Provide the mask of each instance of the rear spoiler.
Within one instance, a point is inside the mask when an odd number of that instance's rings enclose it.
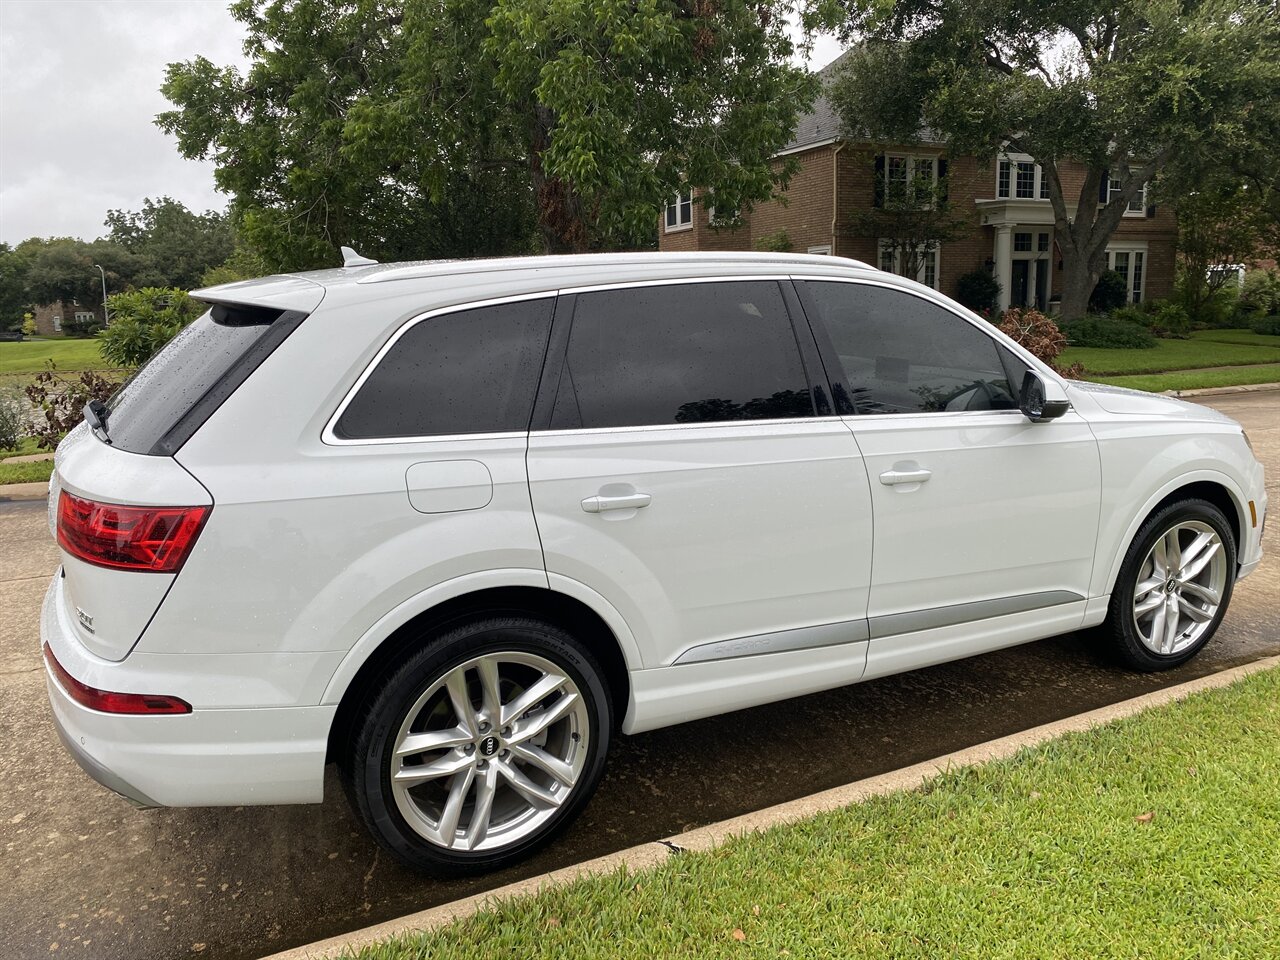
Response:
[[[196,290],[189,293],[192,298],[213,305],[222,305],[233,308],[256,307],[271,309],[278,313],[292,311],[307,314],[314,312],[324,298],[326,290],[322,285],[301,277],[277,275],[268,277],[225,284]]]

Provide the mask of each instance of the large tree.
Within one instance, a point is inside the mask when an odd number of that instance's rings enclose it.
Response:
[[[911,139],[925,126],[945,134],[954,152],[990,156],[1003,148],[1029,154],[1044,166],[1065,271],[1062,310],[1067,317],[1084,314],[1091,291],[1105,267],[1105,248],[1131,201],[1172,163],[1212,164],[1269,154],[1280,133],[1276,125],[1280,70],[1280,21],[1272,0],[815,0],[815,6],[829,18],[836,9],[846,36],[860,38],[864,45],[834,89],[834,98],[849,129],[878,139]],[[1069,194],[1059,171],[1065,161],[1081,162],[1087,171],[1082,184]],[[1098,201],[1105,177],[1117,181],[1105,204]]]
[[[782,174],[770,160],[789,137],[796,115],[817,91],[812,76],[788,63],[793,48],[785,27],[789,0],[240,0],[230,10],[245,25],[250,66],[245,75],[200,58],[170,67],[163,91],[177,107],[157,119],[187,157],[211,157],[252,242],[280,267],[330,261],[337,244],[354,240],[375,255],[396,257],[440,253],[525,252],[532,241],[546,251],[576,251],[650,243],[660,206],[683,186],[695,183],[735,207],[771,196]]]
[[[196,286],[205,271],[226,261],[234,249],[235,239],[234,231],[225,214],[211,210],[197,215],[181,203],[166,196],[156,200],[144,199],[141,211],[109,210],[105,223],[109,231],[109,239],[145,261],[147,270],[146,285],[176,287],[189,290]]]
[[[102,280],[104,274],[108,292],[116,292],[146,276],[147,265],[143,258],[106,239],[88,242],[74,238],[30,238],[17,245],[15,252],[28,260],[25,278],[26,302],[35,305],[75,300],[84,305],[96,307],[102,303]],[[103,274],[98,272],[97,265],[103,267]]]

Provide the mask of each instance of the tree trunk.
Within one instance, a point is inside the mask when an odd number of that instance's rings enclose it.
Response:
[[[1095,263],[1091,268],[1088,255],[1076,249],[1072,243],[1062,245],[1064,266],[1062,299],[1060,309],[1060,318],[1068,320],[1084,316],[1088,312],[1089,300],[1102,272],[1101,265],[1105,264],[1105,255],[1094,258]]]
[[[588,250],[588,232],[581,201],[571,186],[558,177],[548,176],[544,170],[542,157],[544,152],[550,145],[551,132],[555,123],[554,111],[538,104],[533,109],[530,161],[531,180],[534,191],[538,227],[545,253],[580,253]]]

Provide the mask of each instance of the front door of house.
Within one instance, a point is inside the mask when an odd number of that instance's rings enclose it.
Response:
[[[1010,305],[1014,307],[1024,308],[1029,306],[1030,276],[1031,261],[1022,259],[1015,259],[1012,263]]]

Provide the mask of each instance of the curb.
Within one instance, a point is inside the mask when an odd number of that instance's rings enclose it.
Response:
[[[20,483],[0,485],[0,503],[13,501],[46,499],[48,493],[49,485],[47,481],[39,482]]]
[[[1162,391],[1161,395],[1170,396],[1181,399],[1186,398],[1204,397],[1280,390],[1280,382],[1271,383],[1204,388],[1184,390],[1174,390]]]
[[[917,788],[944,772],[1012,756],[1024,748],[1033,747],[1071,732],[1083,731],[1209,690],[1224,687],[1252,674],[1280,666],[1280,656],[1273,656],[974,746],[924,762],[750,813],[550,872],[423,911],[271,955],[263,960],[317,960],[347,957],[360,948],[394,936],[432,930],[479,912],[492,902],[563,885],[586,876],[612,872],[622,868],[633,871],[656,866],[678,851],[710,851],[732,838],[801,820],[878,796]]]

